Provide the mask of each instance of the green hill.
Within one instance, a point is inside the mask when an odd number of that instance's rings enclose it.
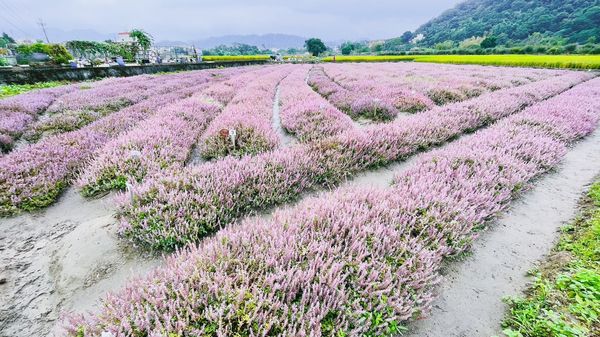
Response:
[[[498,44],[530,41],[536,44],[543,43],[554,44],[600,42],[600,0],[469,0],[447,11],[418,28],[413,35],[423,34],[424,39],[419,44],[429,46],[451,41],[457,43],[473,37],[492,36],[496,38]]]

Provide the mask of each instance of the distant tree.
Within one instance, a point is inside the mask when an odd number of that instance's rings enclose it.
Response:
[[[316,38],[311,38],[305,41],[305,46],[308,52],[312,54],[313,56],[317,56],[322,53],[326,51],[327,49],[325,45],[320,39]]]
[[[370,49],[371,52],[378,53],[383,51],[383,43],[376,43],[378,44],[374,44]]]
[[[151,46],[153,41],[153,37],[149,34],[143,30],[139,29],[135,29],[130,32],[130,37],[144,50],[148,50]]]
[[[49,56],[53,63],[58,64],[62,64],[67,62],[73,58],[73,57],[63,45],[55,44],[46,44],[41,42],[38,42],[28,45],[23,44],[16,47],[17,52],[21,55],[26,57],[30,56],[34,53],[38,53],[45,54]]]
[[[480,44],[481,48],[487,49],[489,48],[493,48],[497,46],[497,38],[493,36],[489,36],[485,38],[484,39]]]
[[[17,42],[10,36],[4,32],[2,34],[2,39],[3,39],[9,43],[13,43],[13,44]]]
[[[414,36],[413,32],[409,31],[407,31],[403,33],[400,38],[403,43],[406,44],[410,43]]]
[[[534,53],[535,50],[533,46],[529,45],[530,46],[525,46],[523,49],[523,53],[527,54],[531,54]]]
[[[342,55],[350,55],[355,48],[355,46],[353,43],[349,42],[344,42],[341,46],[341,51]]]
[[[53,63],[58,64],[63,64],[68,62],[73,59],[73,57],[63,45],[57,44],[50,44],[47,48],[47,52],[48,54],[51,58]]]
[[[475,36],[464,40],[460,42],[459,47],[463,49],[475,48],[479,48],[481,44],[484,39],[483,37],[477,37]]]
[[[126,43],[117,43],[109,40],[104,42],[90,41],[74,40],[65,42],[66,49],[77,57],[86,59],[91,61],[99,57],[103,58],[106,57],[111,57],[122,56],[126,61],[134,61],[134,53],[136,53],[138,49],[137,45],[133,45]]]
[[[564,51],[568,53],[574,53],[576,51],[577,47],[577,45],[575,44],[569,44],[565,46],[564,47]]]
[[[273,53],[269,50],[265,49],[261,49],[255,46],[244,44],[236,43],[230,46],[228,45],[219,45],[213,48],[203,50],[203,55],[209,56],[210,55],[228,56],[235,55],[250,55],[269,54]],[[177,53],[185,54],[188,52],[183,50]]]
[[[151,46],[153,41],[153,37],[149,34],[143,30],[139,29],[133,29],[129,35],[134,41],[133,47],[134,45],[133,55],[138,55],[141,48],[144,52],[148,51]]]
[[[34,53],[41,53],[48,54],[48,49],[47,45],[41,42],[36,42],[32,44],[21,44],[16,47],[17,52],[20,54],[26,55],[30,55]]]
[[[447,50],[452,49],[455,45],[455,44],[452,40],[448,40],[443,42],[435,44],[434,48],[438,50]]]

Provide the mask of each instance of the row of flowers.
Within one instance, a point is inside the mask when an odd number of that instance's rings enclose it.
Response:
[[[426,64],[398,63],[386,63],[377,65],[369,64],[365,65],[359,64],[328,64],[324,66],[324,70],[331,79],[351,91],[360,92],[376,97],[394,99],[393,103],[400,111],[415,112],[425,108],[430,107],[434,104],[441,105],[460,101],[477,96],[483,93],[525,84],[565,73],[565,71],[560,71],[516,68],[510,69],[495,67],[465,66],[453,66],[443,65],[439,67],[432,67]]]
[[[19,139],[28,126],[36,120],[39,113],[45,111],[56,98],[76,89],[74,85],[69,86],[65,86],[38,90],[33,92],[23,94],[0,100],[0,153],[9,152],[13,147],[15,141]]]
[[[40,142],[22,147],[0,158],[0,216],[5,216],[17,213],[23,210],[27,211],[44,207],[54,202],[62,190],[69,185],[76,171],[92,157],[94,153],[112,139],[131,128],[141,121],[151,116],[164,106],[174,103],[193,94],[207,82],[213,80],[213,73],[221,71],[202,71],[185,74],[177,74],[187,79],[172,87],[173,91],[157,95],[114,113],[79,130],[44,138]]]
[[[397,336],[403,329],[402,325],[427,313],[430,308],[443,258],[468,248],[479,228],[486,225],[534,178],[556,166],[565,154],[569,144],[593,131],[600,117],[600,79],[594,79],[441,149],[423,156],[415,165],[397,176],[394,185],[385,189],[344,189],[306,200],[294,208],[277,212],[271,219],[248,220],[223,230],[217,234],[168,258],[166,264],[146,277],[131,281],[121,292],[107,295],[96,315],[72,316],[66,324],[70,336],[99,336],[104,333],[119,336],[141,335],[150,336],[180,335],[207,336]]]
[[[7,152],[12,149],[15,141],[22,137],[31,142],[38,141],[43,135],[61,133],[77,129],[114,111],[142,100],[153,94],[165,93],[172,90],[173,78],[181,81],[183,76],[191,77],[187,74],[182,76],[164,75],[159,80],[157,76],[144,75],[125,78],[110,78],[95,82],[74,84],[53,88],[40,90],[0,100],[0,152]]]
[[[328,64],[316,69],[310,80],[312,86],[336,106],[355,118],[363,117],[373,120],[389,120],[401,113],[413,113],[429,109],[435,106],[458,102],[478,96],[483,93],[525,84],[565,73],[564,71],[556,71],[529,69],[512,69],[452,66],[431,67],[424,64],[391,63],[378,65],[368,64]]]
[[[364,93],[359,91],[353,91],[345,87],[334,81],[326,75],[322,67],[315,67],[311,69],[308,82],[313,89],[327,99],[336,107],[350,116],[354,119],[365,118],[377,121],[388,121],[393,119],[398,115],[399,111],[392,103],[393,96],[386,97]],[[380,88],[387,88],[383,84]]]
[[[515,88],[500,90],[463,102],[440,107],[387,124],[378,124],[362,129],[355,128],[329,138],[306,144],[300,144],[254,156],[247,156],[239,159],[230,157],[151,179],[132,188],[133,198],[121,196],[119,200],[118,217],[122,234],[134,240],[157,249],[169,250],[197,241],[238,218],[251,212],[293,200],[303,193],[315,188],[333,186],[361,171],[390,163],[455,138],[465,132],[473,131],[494,121],[517,112],[528,106],[558,94],[574,85],[591,78],[591,73],[571,73]]]
[[[110,85],[88,87],[84,85],[79,86],[80,90],[74,91],[60,97],[50,105],[43,116],[29,127],[23,135],[24,138],[31,142],[39,141],[41,138],[78,129],[112,113],[147,99],[152,96],[164,94],[180,88],[183,81],[190,85],[194,85],[194,74],[169,74],[160,76],[144,75],[132,77],[123,82],[115,81]]]
[[[227,80],[207,83],[199,92],[186,99],[179,101],[160,110],[152,117],[144,121],[128,132],[111,141],[95,155],[91,163],[85,166],[78,179],[77,183],[85,196],[90,196],[116,189],[125,190],[127,183],[140,182],[148,175],[159,174],[168,169],[177,170],[182,169],[191,152],[192,148],[209,124],[221,111],[223,107],[228,104],[237,90],[265,72],[266,68],[250,71],[245,68],[236,68],[227,71]]]
[[[346,115],[333,106],[325,99],[311,89],[306,82],[307,77],[310,66],[304,65],[295,70],[281,82],[279,87],[280,93],[280,114],[282,127],[287,131],[293,134],[302,142],[306,142],[328,137],[340,133],[353,127],[353,121]]]
[[[223,111],[210,125],[201,139],[200,149],[202,156],[206,159],[213,159],[228,156],[241,156],[247,154],[255,154],[271,150],[279,144],[279,137],[272,127],[272,115],[275,91],[279,82],[292,71],[293,65],[278,65],[280,66],[267,67],[264,73],[256,76],[255,80],[238,90],[231,102]]]

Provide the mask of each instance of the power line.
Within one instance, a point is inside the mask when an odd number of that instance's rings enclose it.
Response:
[[[0,0],[0,4],[4,7],[9,11],[13,18],[20,22],[17,23],[23,24],[26,28],[27,27],[31,26],[32,22],[23,18],[20,14],[20,11],[13,6],[13,5],[6,2],[2,0]],[[26,12],[28,11],[23,11]]]
[[[0,15],[4,20],[5,21],[14,28],[24,34],[28,37],[31,37],[32,35],[26,31],[22,29],[17,25],[15,24],[10,20],[4,16],[2,12],[0,12]]]

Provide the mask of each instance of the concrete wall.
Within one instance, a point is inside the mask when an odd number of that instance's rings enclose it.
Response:
[[[122,77],[163,72],[194,70],[207,69],[221,67],[230,67],[263,64],[268,61],[220,61],[218,62],[207,62],[184,64],[141,65],[120,67],[94,67],[78,68],[74,69],[65,67],[41,68],[23,68],[19,67],[5,68],[0,68],[0,84],[25,84],[39,82],[63,80],[72,81],[79,81],[96,78],[113,77]]]

